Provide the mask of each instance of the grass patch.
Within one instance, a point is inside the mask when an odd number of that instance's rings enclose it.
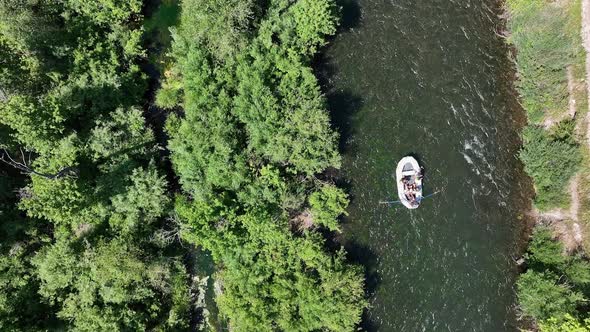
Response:
[[[524,164],[526,172],[533,178],[536,191],[535,204],[538,209],[543,211],[558,207],[565,207],[569,202],[569,195],[566,191],[571,177],[577,170],[581,160],[580,150],[574,138],[574,121],[561,121],[551,133],[539,126],[531,125],[523,130],[524,146],[520,153],[520,157]]]
[[[576,123],[569,121],[562,121],[548,132],[539,126],[546,118],[559,119],[567,118],[569,99],[567,70],[571,68],[574,78],[573,97],[576,101],[577,119],[583,119],[588,108],[585,84],[585,51],[582,46],[581,29],[581,0],[562,1],[508,0],[507,4],[510,15],[508,27],[512,34],[507,40],[517,48],[516,60],[519,77],[517,89],[521,97],[521,102],[527,114],[530,125],[523,133],[524,145],[520,155],[528,174],[533,178],[536,191],[535,204],[538,209],[565,208],[571,203],[567,190],[569,181],[578,168],[582,158],[575,131]]]
[[[517,88],[521,96],[523,105],[531,123],[540,123],[546,115],[556,116],[568,110],[568,92],[566,68],[574,63],[584,53],[581,43],[580,31],[581,23],[581,5],[579,0],[558,4],[553,2],[522,0],[507,0],[510,14],[509,27],[511,34],[509,40],[518,50],[516,59],[519,76]]]

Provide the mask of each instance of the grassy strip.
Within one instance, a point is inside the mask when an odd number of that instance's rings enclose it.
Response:
[[[574,76],[574,97],[579,111],[586,107],[585,89],[578,88],[576,83],[585,76],[585,55],[581,42],[581,0],[554,2],[519,0],[508,0],[507,4],[510,15],[508,27],[511,33],[508,39],[517,49],[516,61],[519,76],[517,87],[530,124],[528,129],[523,132],[524,146],[521,156],[526,170],[533,179],[536,190],[535,205],[540,211],[556,208],[563,208],[569,205],[567,190],[569,180],[576,171],[581,160],[581,154],[575,135],[575,130],[563,130],[571,127],[570,123],[559,124],[543,134],[541,124],[548,119],[566,121],[569,100],[567,68],[570,67]]]
[[[578,166],[590,164],[587,145],[579,143],[585,140],[586,125],[585,120],[588,110],[586,83],[585,52],[582,46],[581,31],[581,0],[562,1],[508,0],[510,40],[517,49],[517,65],[519,76],[517,87],[530,124],[523,132],[524,145],[520,155],[526,170],[533,179],[536,191],[535,206],[541,211],[556,208],[567,208],[571,203],[566,190],[572,176],[579,171],[581,175],[578,189],[581,199],[578,217],[586,229],[590,219],[589,203],[590,173],[587,167]],[[519,278],[517,284],[520,307],[524,316],[532,318],[538,323],[541,331],[590,331],[590,324],[585,307],[590,291],[590,265],[583,255],[566,256],[563,244],[555,240],[551,229],[541,226],[536,226],[528,252],[525,256],[528,268]],[[576,116],[572,119],[568,112],[569,97],[575,100]],[[568,68],[573,76],[568,85]],[[590,247],[587,239],[584,248]],[[557,123],[547,128],[547,124]]]

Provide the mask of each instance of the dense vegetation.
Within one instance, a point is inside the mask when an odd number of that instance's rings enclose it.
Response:
[[[2,225],[0,235],[0,331],[24,331],[59,329],[86,331],[153,330],[185,329],[189,322],[189,277],[174,248],[166,240],[166,214],[171,202],[167,195],[167,185],[156,161],[157,144],[150,129],[146,125],[139,107],[146,85],[138,63],[144,55],[141,45],[141,1],[24,1],[2,0],[0,4],[0,85],[5,99],[0,104],[2,174]]]
[[[330,128],[325,102],[309,64],[312,56],[323,45],[325,36],[335,33],[337,8],[331,0],[300,0],[242,1],[184,0],[182,4],[181,24],[173,33],[172,63],[166,73],[167,78],[157,96],[157,103],[162,107],[183,111],[167,120],[167,129],[172,162],[186,195],[176,200],[176,213],[182,228],[182,237],[209,250],[220,268],[216,277],[222,285],[217,301],[221,313],[235,331],[313,331],[317,330],[350,331],[354,329],[365,306],[362,274],[359,268],[345,263],[344,252],[328,253],[316,227],[338,230],[337,217],[344,212],[348,201],[343,191],[315,175],[329,167],[338,167],[340,162],[336,147],[336,135]]]
[[[143,1],[94,0],[32,1],[0,0],[0,286],[0,331],[72,330],[81,331],[147,331],[188,330],[195,317],[193,279],[180,238],[210,251],[217,265],[216,281],[221,285],[216,300],[221,315],[235,331],[354,331],[365,305],[362,270],[346,262],[344,250],[328,251],[322,234],[338,230],[338,217],[349,203],[345,193],[320,174],[340,162],[324,99],[310,67],[311,58],[336,29],[338,9],[331,0],[187,0],[180,2],[181,23],[172,33],[173,45],[156,103],[172,112],[166,124],[171,162],[184,192],[173,198],[158,151],[165,147],[157,143],[141,109],[148,84],[139,64],[147,59],[143,45]],[[145,26],[151,34],[159,23],[151,19]],[[174,22],[174,13],[159,13]],[[175,10],[177,4],[167,1],[167,8]]]
[[[526,257],[528,269],[519,279],[517,284],[519,300],[523,314],[533,318],[539,322],[543,331],[572,331],[563,327],[558,330],[558,326],[578,325],[587,327],[583,331],[590,329],[590,324],[586,312],[586,307],[590,293],[590,264],[581,255],[571,256],[564,255],[564,249],[561,243],[553,239],[552,230],[543,226],[538,226],[535,230]]]
[[[547,119],[562,119],[568,108],[569,97],[567,71],[576,71],[578,67],[583,68],[585,54],[581,42],[580,32],[581,8],[579,0],[555,2],[551,1],[521,0],[508,0],[507,4],[510,17],[508,27],[510,34],[508,40],[516,47],[516,62],[518,70],[517,86],[523,107],[527,113],[531,128],[524,130],[524,148],[521,156],[527,171],[533,178],[536,189],[535,205],[541,210],[565,206],[568,202],[566,195],[567,184],[570,178],[576,171],[581,160],[581,153],[573,134],[573,122],[566,119],[553,130],[560,133],[543,133],[540,125]],[[585,97],[576,98],[579,110],[583,108]]]
[[[523,132],[523,148],[520,153],[520,157],[524,164],[526,172],[532,177],[536,190],[535,205],[542,210],[554,206],[567,206],[570,198],[566,191],[570,179],[575,173],[582,160],[579,146],[574,138],[575,122],[568,120],[564,120],[549,131],[535,125],[529,125]]]

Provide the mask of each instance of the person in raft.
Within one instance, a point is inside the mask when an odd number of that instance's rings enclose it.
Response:
[[[404,188],[406,199],[411,202],[414,202],[416,198],[414,192],[416,188],[416,185],[414,184],[410,184],[409,182],[409,178],[407,177],[402,178],[402,180],[404,187]]]

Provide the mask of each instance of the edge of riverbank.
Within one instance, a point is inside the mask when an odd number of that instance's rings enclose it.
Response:
[[[531,213],[537,223],[550,226],[554,231],[556,238],[562,242],[567,253],[571,254],[581,249],[587,252],[590,247],[590,240],[587,235],[590,230],[590,206],[590,172],[583,167],[571,178],[568,186],[569,202],[569,209],[557,208],[542,212],[535,209]],[[575,121],[577,134],[584,158],[581,165],[590,165],[590,113],[589,109],[590,105],[590,56],[590,0],[581,0],[582,11],[581,28],[582,44],[585,50],[584,78],[574,78],[571,64],[567,69],[568,95],[568,111],[562,114],[562,119],[556,119],[548,116],[543,123],[545,129],[550,129],[561,120],[569,118]],[[579,91],[585,90],[586,103],[579,103],[576,97],[581,97]],[[580,105],[587,107],[578,107]]]
[[[585,316],[582,306],[588,295],[586,275],[590,275],[590,264],[585,253],[590,252],[590,176],[590,97],[590,0],[559,0],[543,3],[536,3],[524,0],[507,0],[506,5],[507,20],[514,36],[510,35],[507,39],[520,54],[516,56],[519,77],[516,85],[528,118],[528,127],[523,132],[524,142],[521,155],[525,168],[536,184],[535,206],[528,212],[532,222],[529,247],[526,254],[518,262],[523,271],[516,283],[522,322],[527,325],[526,330],[554,331],[577,328],[581,331],[590,331],[590,322],[582,320]]]

